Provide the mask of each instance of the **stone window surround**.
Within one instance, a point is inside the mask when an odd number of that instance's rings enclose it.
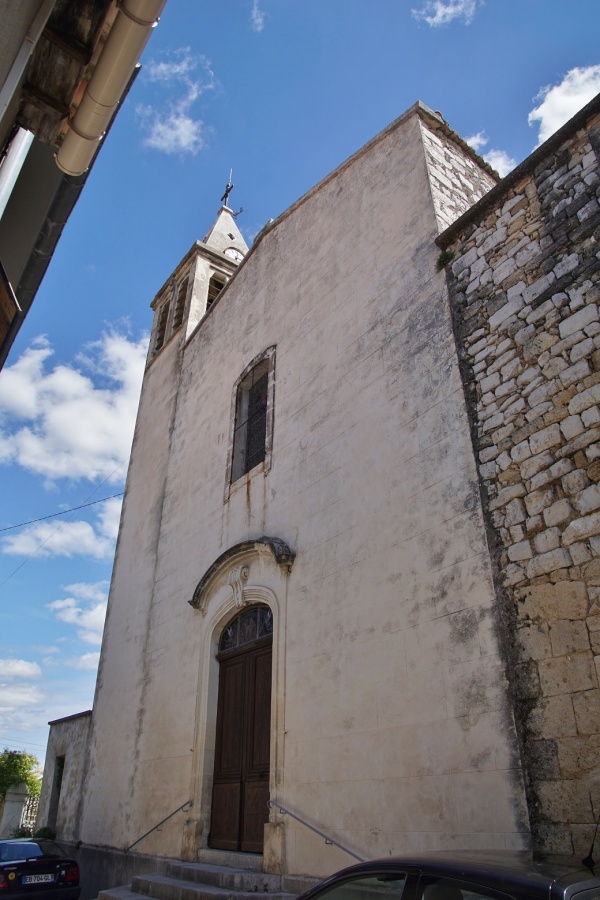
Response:
[[[236,380],[233,386],[230,413],[230,427],[228,447],[224,500],[225,504],[232,494],[249,483],[250,479],[262,474],[266,476],[271,469],[274,422],[275,372],[276,346],[273,345],[260,353],[248,364]],[[232,483],[233,457],[235,427],[238,390],[239,386],[252,370],[264,360],[268,360],[269,364],[267,396],[266,430],[265,439],[265,456],[263,461]]]

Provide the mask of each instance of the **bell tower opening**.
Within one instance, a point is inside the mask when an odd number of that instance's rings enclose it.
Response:
[[[207,313],[221,291],[225,286],[227,280],[225,275],[216,274],[211,277],[209,282],[206,306]]]

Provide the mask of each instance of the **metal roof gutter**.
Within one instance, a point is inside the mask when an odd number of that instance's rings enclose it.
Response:
[[[167,0],[120,0],[118,13],[89,83],[56,157],[57,166],[68,175],[79,176],[87,170],[115,112],[119,101],[162,10]]]
[[[94,144],[94,153],[86,171],[78,176],[62,175],[59,184],[34,246],[14,292],[19,308],[4,339],[0,345],[0,369],[2,368],[19,330],[31,306],[48,267],[64,228],[78,200],[92,169],[100,145]],[[137,64],[130,76],[118,104],[118,109],[122,105],[142,67]],[[105,133],[109,133],[115,118],[114,114]]]

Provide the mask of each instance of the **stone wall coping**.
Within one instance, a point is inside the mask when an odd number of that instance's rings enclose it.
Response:
[[[50,726],[74,720],[80,718],[92,715],[92,710],[87,710],[81,712],[53,720],[49,721],[48,724]]]
[[[200,320],[186,340],[186,345],[190,342],[210,313],[214,310],[238,272],[253,254],[263,238],[330,182],[398,128],[403,123],[416,115],[434,130],[438,130],[460,147],[477,165],[495,179],[499,178],[498,173],[455,131],[447,124],[439,111],[435,111],[418,99],[411,107],[351,155],[293,203],[276,218],[271,218],[256,235],[244,258],[233,271],[227,283],[205,315]],[[209,248],[202,241],[196,240],[157,292],[150,306],[154,310],[172,283],[199,250],[212,255],[214,261],[220,263],[226,262],[230,267],[231,261],[222,254]]]
[[[275,219],[271,219],[256,236],[252,245],[243,262],[245,262],[263,238],[292,213],[347,168],[395,131],[400,125],[412,117],[417,116],[460,146],[463,151],[475,161],[478,165],[494,178],[499,178],[498,173],[456,132],[446,123],[440,112],[433,110],[418,99],[412,106],[329,173],[308,191],[299,198]]]
[[[436,238],[435,242],[441,249],[445,250],[458,238],[465,227],[477,220],[491,207],[499,204],[500,199],[511,188],[523,178],[531,173],[547,155],[553,152],[576,133],[581,128],[596,114],[600,112],[600,92],[564,125],[527,157],[476,203]]]

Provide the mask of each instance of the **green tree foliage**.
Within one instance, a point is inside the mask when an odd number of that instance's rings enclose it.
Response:
[[[6,748],[0,754],[0,798],[4,799],[8,790],[17,784],[25,783],[30,793],[34,795],[40,795],[41,781],[36,771],[39,765],[36,757],[23,751],[13,751]]]

